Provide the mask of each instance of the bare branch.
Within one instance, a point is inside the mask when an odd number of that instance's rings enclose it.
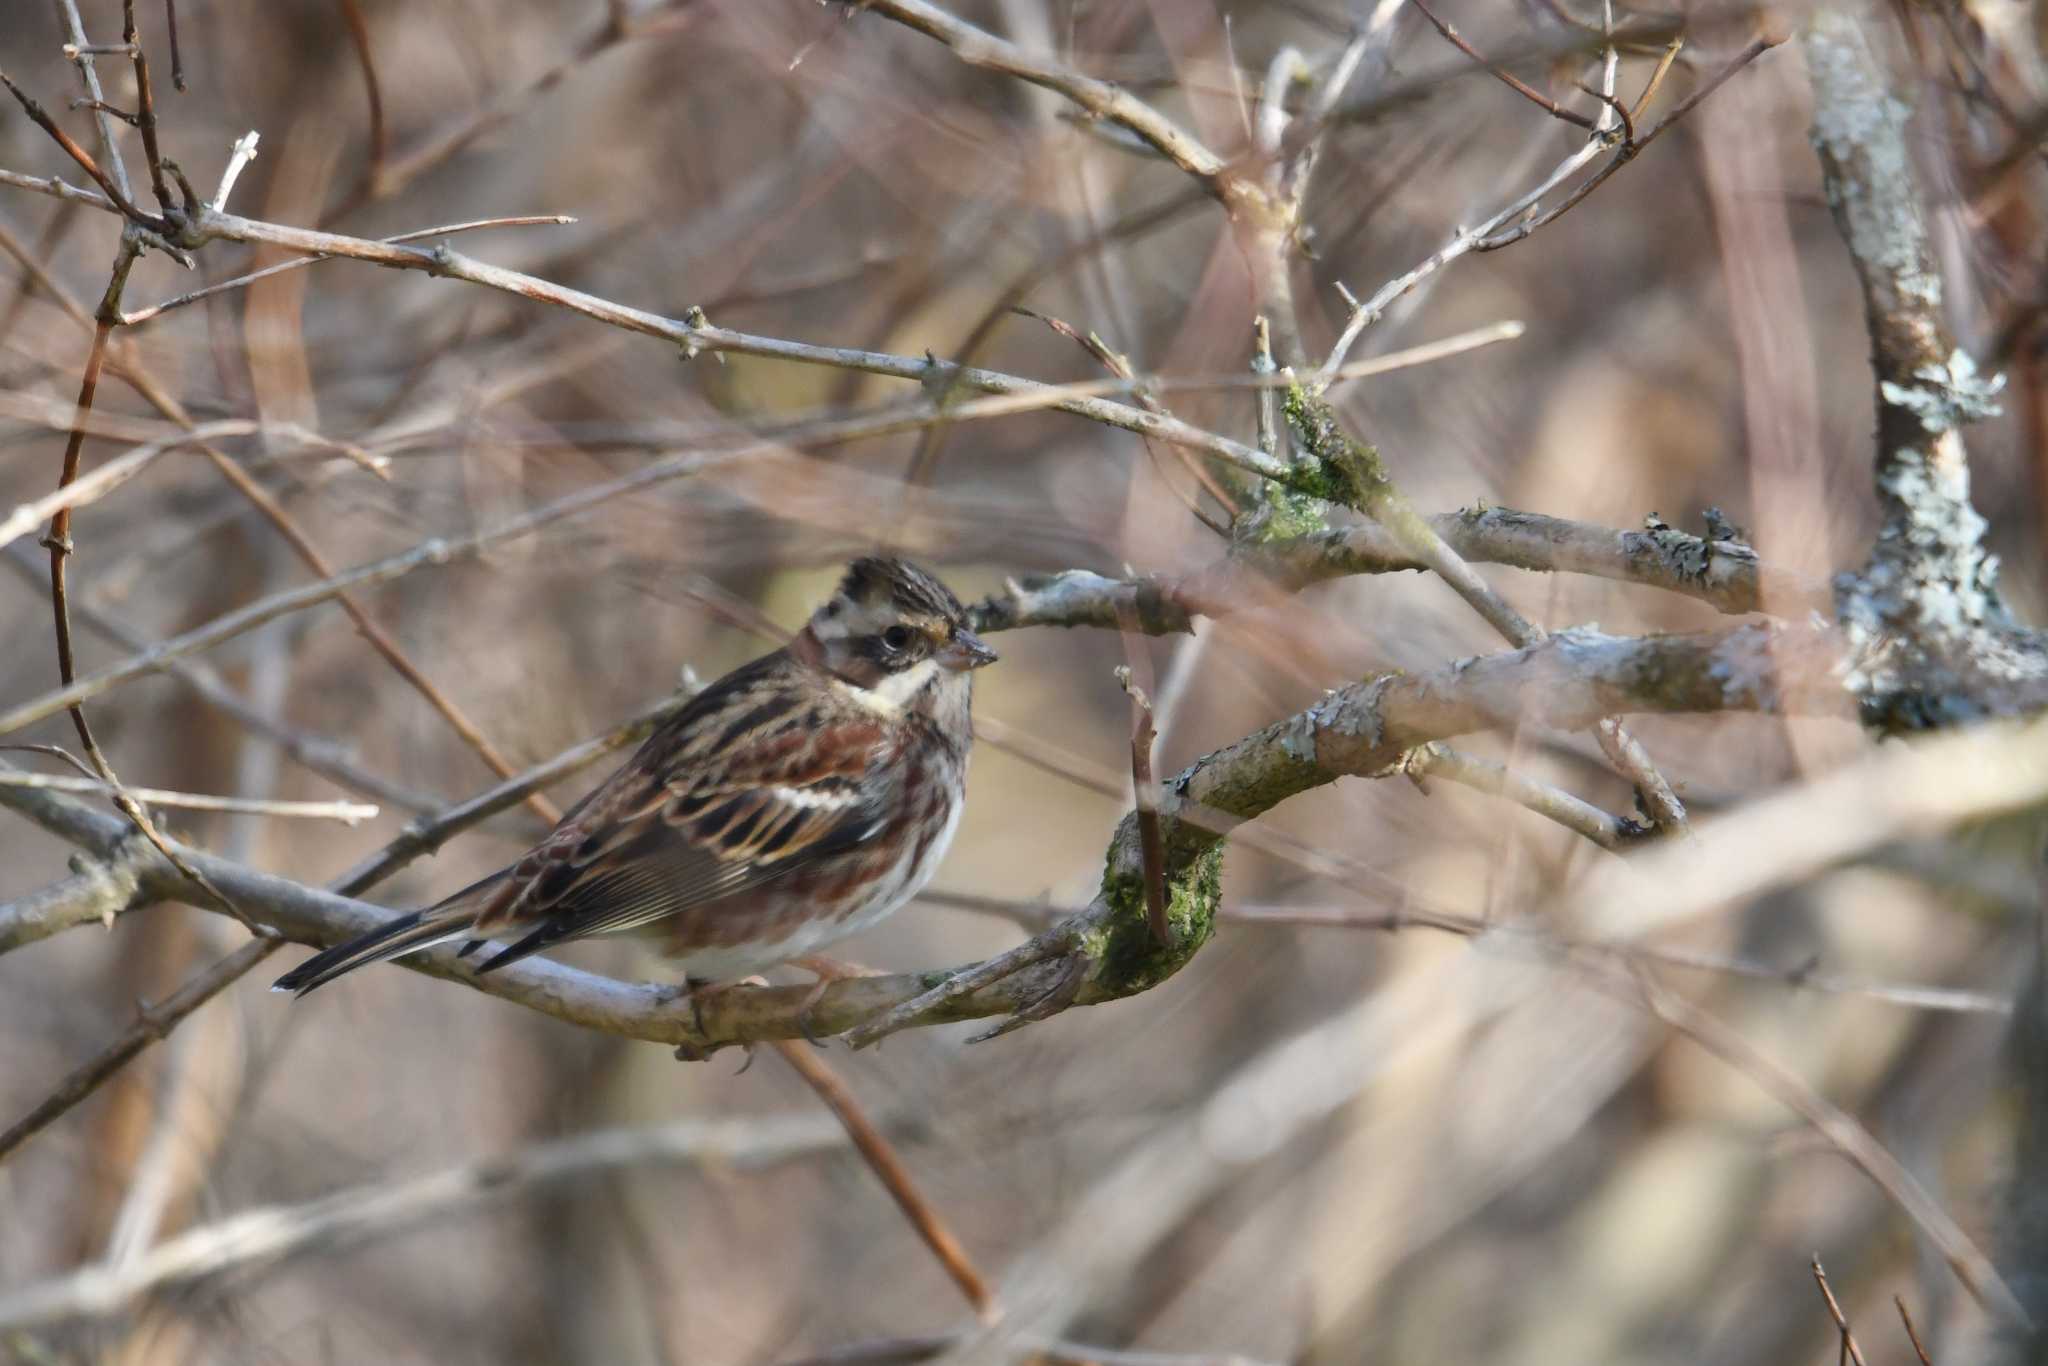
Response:
[[[80,1102],[145,1049],[167,1037],[189,1015],[263,961],[285,941],[271,934],[253,939],[188,980],[160,1002],[139,1008],[136,1021],[125,1033],[63,1079],[27,1116],[0,1133],[0,1161]]]
[[[1507,799],[1576,832],[1607,851],[1616,852],[1642,833],[1642,828],[1607,813],[1569,793],[1510,771],[1504,764],[1461,753],[1441,743],[1431,742],[1411,751],[1404,759],[1401,770],[1420,784],[1423,777],[1441,777]]]
[[[912,1227],[982,1320],[988,1321],[1000,1314],[992,1293],[955,1234],[919,1190],[896,1151],[837,1074],[816,1055],[808,1041],[780,1041],[773,1045],[778,1053],[828,1107]]]
[[[124,792],[135,800],[157,805],[190,809],[291,818],[327,819],[354,825],[379,814],[378,806],[340,801],[299,801],[245,798],[126,785],[118,788],[98,778],[43,775],[0,768],[0,784],[60,791],[106,794]]]
[[[1421,560],[1512,645],[1527,646],[1540,642],[1545,633],[1499,596],[1418,513],[1394,484],[1377,449],[1353,440],[1340,426],[1332,406],[1298,385],[1289,392],[1286,410],[1302,448],[1321,465],[1328,496],[1356,508],[1387,528],[1404,550]],[[1686,822],[1685,810],[1642,747],[1612,718],[1601,718],[1595,728],[1602,748],[1618,771],[1632,781],[1658,829],[1683,832]]]
[[[1832,1319],[1836,1325],[1839,1335],[1841,1353],[1857,1366],[1867,1365],[1846,1318],[1834,1294],[1818,1256],[1811,1260],[1811,1269]]]
[[[115,918],[137,902],[144,860],[132,844],[107,860],[74,855],[74,875],[38,892],[0,905],[0,955],[81,924],[96,923],[111,926]]]
[[[122,326],[136,326],[167,312],[222,293],[245,287],[258,281],[336,258],[325,254],[293,257],[268,267],[209,285],[166,300],[158,304],[121,314]],[[392,243],[401,243],[496,228],[530,226],[556,226],[572,224],[578,220],[566,214],[495,217],[441,225],[412,231],[377,240]],[[222,198],[231,182],[224,176]]]
[[[1590,131],[1597,127],[1593,118],[1565,108],[1533,88],[1505,68],[1483,57],[1458,32],[1455,27],[1444,22],[1421,0],[1410,0],[1410,4],[1428,20],[1446,40],[1505,85],[1554,117]]]
[[[931,1023],[1097,1003],[1148,989],[1176,971],[1205,942],[1211,905],[1196,898],[1181,882],[1191,865],[1214,875],[1213,851],[1231,826],[1338,776],[1386,772],[1418,743],[1528,719],[1572,729],[1623,711],[1839,711],[1842,693],[1830,673],[1836,647],[1826,632],[1752,626],[1717,634],[1626,639],[1588,631],[1561,632],[1528,649],[1469,660],[1432,673],[1382,678],[1336,691],[1311,708],[1207,756],[1165,784],[1162,805],[1176,933],[1172,950],[1157,950],[1138,903],[1106,895],[1089,912],[975,968],[934,980],[926,973],[853,979],[811,987],[734,988],[692,1001],[669,988],[621,983],[531,958],[481,978],[450,949],[417,954],[403,964],[590,1028],[706,1053],[734,1043],[856,1030],[857,1042],[880,1036],[910,1019]],[[295,941],[325,946],[364,932],[386,919],[384,910],[181,847],[178,852],[270,928]],[[54,794],[0,786],[0,806],[8,806],[105,859],[118,851],[125,825]],[[1135,833],[1118,832],[1109,885],[1139,893]],[[341,885],[366,886],[387,864],[380,859],[352,873]],[[146,871],[142,896],[162,896],[165,889]]]
[[[1260,605],[1269,592],[1284,592],[1345,575],[1425,570],[1380,523],[1365,523],[1247,548],[1211,567],[1182,575],[1117,580],[1081,570],[1017,578],[973,609],[978,631],[1043,625],[1117,628],[1127,611],[1138,629],[1150,634],[1185,632],[1195,616],[1224,616]],[[1696,598],[1730,615],[1761,611],[1765,598],[1819,612],[1831,599],[1825,582],[1800,578],[1762,562],[1751,548],[1739,542],[1709,540],[1664,528],[1639,533],[1503,508],[1486,507],[1430,516],[1427,523],[1463,559],[1542,572],[1571,572],[1650,586]]]
[[[1095,118],[1106,119],[1130,131],[1222,198],[1225,194],[1226,163],[1193,136],[1141,100],[1111,84],[1087,77],[1053,60],[1035,55],[921,0],[865,0],[859,8],[895,20],[945,44],[967,65],[997,71],[1058,92]]]
[[[473,1160],[429,1175],[344,1189],[303,1205],[254,1208],[169,1238],[127,1262],[94,1266],[0,1294],[0,1327],[13,1328],[118,1315],[148,1296],[201,1289],[232,1275],[273,1268],[298,1256],[359,1246],[468,1211],[498,1199],[607,1171],[654,1166],[699,1166],[758,1172],[840,1148],[845,1140],[838,1126],[823,1116],[779,1116],[683,1121],[652,1128],[602,1130],[542,1144],[515,1153]]]

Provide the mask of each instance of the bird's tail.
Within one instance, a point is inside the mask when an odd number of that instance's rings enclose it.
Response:
[[[401,915],[354,939],[320,952],[274,982],[272,990],[295,992],[299,997],[338,977],[366,965],[406,955],[446,941],[471,937],[478,909],[478,894],[492,886],[503,875],[494,875],[426,909]]]

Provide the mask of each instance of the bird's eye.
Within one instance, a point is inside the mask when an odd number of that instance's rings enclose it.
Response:
[[[910,644],[912,633],[907,627],[899,624],[888,627],[883,633],[883,642],[892,650],[901,652]]]

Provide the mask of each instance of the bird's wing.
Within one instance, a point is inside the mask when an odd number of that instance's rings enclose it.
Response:
[[[492,968],[565,940],[633,929],[694,906],[746,890],[868,840],[883,824],[894,794],[871,774],[873,758],[888,741],[885,721],[801,676],[802,664],[776,653],[721,680],[648,739],[636,757],[606,781],[545,840],[510,869],[509,888],[474,925],[482,937],[518,926],[531,932],[484,965]]]

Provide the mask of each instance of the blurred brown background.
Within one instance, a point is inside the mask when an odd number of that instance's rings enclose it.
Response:
[[[1242,372],[1248,362],[1253,294],[1225,216],[1171,167],[1100,138],[1049,93],[973,69],[905,26],[793,0],[695,0],[619,7],[474,0],[361,0],[390,149],[373,184],[369,111],[343,3],[186,0],[178,12],[189,93],[157,92],[165,147],[205,190],[248,128],[264,138],[231,208],[368,237],[498,215],[568,213],[577,223],[468,234],[460,250],[646,310],[817,343],[955,358],[1008,290],[1158,373]],[[1331,1363],[1819,1361],[1836,1350],[1806,1259],[1823,1257],[1874,1360],[1908,1360],[1889,1297],[1905,1294],[1939,1362],[1972,1360],[1983,1316],[1884,1196],[1755,1086],[1630,1004],[1559,971],[1502,1013],[1460,1009],[1349,1103],[1200,1203],[1144,1262],[1092,1287],[1071,1336],[1117,1349]],[[1400,303],[1357,355],[1520,318],[1523,340],[1345,387],[1341,409],[1426,511],[1485,501],[1625,528],[1724,507],[1768,558],[1818,573],[1860,562],[1872,526],[1869,352],[1854,277],[1819,193],[1800,55],[1769,52],[1569,215],[1508,251],[1463,258]],[[722,590],[793,629],[848,555],[890,540],[935,563],[965,598],[1029,569],[1191,570],[1221,555],[1137,438],[1053,413],[948,428],[921,491],[903,488],[916,436],[778,453],[660,489],[371,596],[374,614],[517,764],[536,762],[659,697],[687,667],[708,680],[764,648],[716,606]],[[0,1339],[21,1361],[773,1362],[966,1322],[959,1297],[858,1159],[842,1148],[761,1174],[668,1168],[577,1179],[366,1244],[208,1282],[106,1323]],[[0,1168],[0,1286],[26,1284],[256,1205],[297,1202],[605,1126],[819,1111],[778,1058],[693,1065],[384,967],[294,1005],[247,980]],[[331,454],[227,442],[341,566],[407,549],[752,425],[901,395],[901,382],[750,358],[702,358],[460,283],[333,261],[171,313],[134,332],[135,359],[197,416],[289,420],[390,455],[388,483]],[[972,1048],[950,1027],[831,1057],[989,1275],[1031,1248],[1133,1144],[1289,1034],[1468,950],[1447,935],[1228,923],[1186,972],[1156,991]],[[2025,22],[1984,36],[1990,7],[1934,3],[1870,18],[1921,110],[1915,127],[1960,340],[2013,372],[2007,416],[1971,432],[1976,488],[2019,615],[2042,616],[2043,464],[2024,308],[2038,289],[2037,162],[1994,204],[1972,176],[2012,135],[1984,101],[2039,109]],[[1412,12],[1370,80],[1401,98],[1357,103],[1318,164],[1296,286],[1317,355],[1362,297],[1537,181],[1584,136],[1479,73]],[[1668,977],[1866,1123],[1976,1236],[1992,1239],[2005,1144],[1995,1012],[1932,1010],[1719,973]],[[977,710],[1054,751],[1053,772],[983,744],[943,890],[1065,906],[1087,899],[1124,799],[1129,720],[1112,633],[1040,629],[1004,635]],[[2033,895],[2024,834],[2002,826],[1924,841],[1707,919],[1678,943],[1776,968],[2013,994]],[[1599,855],[1523,811],[1461,789],[1352,781],[1295,800],[1267,823],[1347,861],[1337,877],[1233,847],[1229,902],[1382,916],[1412,905],[1512,916]],[[1162,772],[1376,670],[1428,668],[1496,644],[1434,579],[1346,578],[1263,614],[1151,644],[1164,702]],[[126,655],[94,617],[156,640],[309,576],[200,456],[177,454],[77,517],[81,668]],[[1236,6],[1193,0],[993,0],[954,11],[1149,97],[1226,151],[1244,145],[1232,60],[1253,96],[1285,44],[1325,70],[1357,17],[1334,0]],[[331,606],[285,619],[200,659],[258,710],[328,742],[421,806],[461,799],[494,779]],[[223,918],[165,906],[0,958],[0,1121],[26,1111],[73,1065],[244,932]],[[146,677],[90,708],[101,740],[128,783],[285,798],[349,796],[171,678]],[[52,488],[88,335],[52,295],[0,263],[0,507]],[[1643,721],[1638,731],[1702,814],[1864,749],[1848,726],[1723,717]],[[411,814],[389,795],[361,827],[169,813],[180,835],[306,882],[324,882],[399,831]],[[1637,632],[1714,624],[1706,606],[1638,587],[1495,570],[1487,577],[1539,622]],[[115,251],[110,218],[6,192],[0,226],[89,311]],[[0,576],[0,699],[29,699],[56,684],[42,555],[23,539]],[[1016,942],[1005,918],[921,904],[844,951],[891,970],[962,963]],[[0,65],[87,139],[52,6],[15,0],[0,23]],[[431,901],[508,858],[535,827],[514,811],[378,891],[388,905]],[[1558,48],[1597,6],[1445,4],[1488,54]],[[1044,380],[1096,378],[1085,351],[1027,316],[998,322],[975,361]],[[67,849],[16,818],[0,819],[0,900],[61,878]],[[1525,745],[1524,762],[1612,810],[1628,803],[1589,745]],[[130,308],[243,271],[251,254],[221,242],[187,275],[156,254],[137,267]],[[1698,5],[1666,106],[1741,43],[1738,18]],[[48,139],[11,110],[0,122],[0,167],[77,177]],[[1245,440],[1252,400],[1231,392],[1173,395],[1179,416]],[[620,975],[659,971],[620,946],[565,955]],[[1562,99],[1589,65],[1578,60],[1518,68]],[[117,372],[99,411],[155,416]],[[119,8],[84,0],[89,32],[111,41]],[[124,63],[101,60],[114,102],[130,99]],[[61,717],[16,738],[73,744]],[[161,8],[142,5],[144,43],[163,43]],[[1630,99],[1655,61],[1622,62]]]

